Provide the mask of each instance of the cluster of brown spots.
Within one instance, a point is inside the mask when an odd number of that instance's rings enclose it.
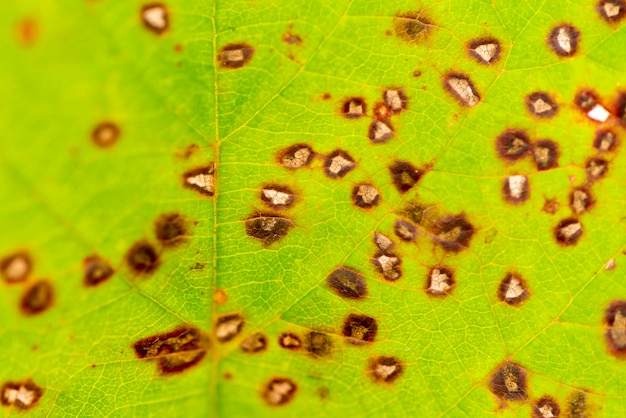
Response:
[[[306,167],[310,164],[315,154],[312,148],[306,144],[296,144],[280,151],[277,155],[277,161],[286,168],[293,170]]]
[[[158,368],[161,374],[169,374],[181,372],[199,363],[204,357],[207,351],[210,347],[210,341],[207,335],[197,328],[191,327],[180,327],[168,333],[154,335],[136,342],[133,346],[137,357],[141,359],[157,360]]]
[[[305,334],[304,346],[307,352],[314,357],[319,358],[328,356],[331,352],[332,348],[332,341],[330,337],[326,334],[321,332],[315,331],[311,331]]]
[[[33,263],[30,255],[26,252],[21,251],[8,255],[0,260],[0,272],[4,280],[9,284],[22,282],[26,280],[32,271]]]
[[[158,251],[153,244],[147,241],[139,241],[132,246],[126,255],[126,261],[132,272],[138,275],[154,273],[160,264]]]
[[[237,69],[242,67],[249,63],[253,56],[255,51],[254,48],[247,44],[243,43],[236,43],[234,44],[229,44],[221,48],[218,54],[218,58],[222,67],[230,69]]]
[[[374,342],[378,329],[377,321],[373,318],[366,315],[351,314],[345,319],[342,331],[343,335],[346,337],[346,341],[352,344],[358,345],[367,342]]]
[[[367,107],[364,99],[359,97],[354,97],[346,100],[342,107],[342,113],[344,117],[351,119],[358,119],[366,114]]]
[[[294,226],[294,223],[289,219],[278,215],[258,213],[245,220],[245,231],[247,235],[262,242],[263,246],[267,247],[279,241],[285,237]]]
[[[0,390],[0,400],[3,406],[10,407],[14,407],[20,410],[26,410],[32,408],[37,404],[44,393],[44,390],[30,379],[19,382],[8,381],[3,384]]]
[[[533,154],[535,163],[538,170],[541,171],[547,170],[558,167],[558,158],[559,152],[557,143],[550,140],[538,140],[534,145],[534,152]]]
[[[534,92],[527,96],[525,100],[526,106],[530,113],[539,118],[552,118],[557,114],[559,107],[555,100],[546,92],[538,91],[540,92]]]
[[[361,208],[368,209],[377,206],[380,200],[380,195],[378,191],[372,184],[366,183],[361,183],[354,186],[352,192],[352,197],[353,203],[357,206]]]
[[[618,300],[610,303],[604,314],[604,320],[608,328],[605,333],[606,342],[611,353],[617,356],[622,356],[626,355],[626,300]]]
[[[443,266],[435,266],[430,271],[426,283],[426,291],[429,295],[436,296],[446,296],[450,294],[456,283],[454,276],[454,272],[449,267]]]
[[[410,44],[419,44],[428,40],[435,26],[430,18],[426,16],[426,11],[423,9],[416,11],[409,11],[395,16],[393,22],[395,32],[396,36]]]
[[[510,272],[505,275],[498,288],[497,295],[500,300],[508,305],[515,306],[519,305],[523,302],[530,296],[530,292],[528,291],[528,287],[524,279],[518,273]]]
[[[547,44],[554,53],[561,57],[568,57],[572,56],[577,52],[580,35],[580,32],[574,27],[570,25],[560,25],[553,28],[550,32],[547,38]]]
[[[406,193],[414,187],[421,178],[424,172],[416,167],[408,161],[400,161],[396,160],[388,167],[394,184],[400,193]]]
[[[488,37],[484,38],[477,38],[470,41],[468,45],[468,54],[476,60],[479,64],[488,65],[494,64],[500,59],[501,53],[501,45],[499,41],[492,37]]]
[[[83,282],[85,286],[90,287],[98,286],[99,285],[112,277],[115,272],[108,261],[97,255],[92,255],[83,259]]]
[[[54,298],[54,290],[50,282],[43,280],[39,280],[34,283],[28,288],[26,290],[22,296],[20,305],[23,313],[29,316],[37,315],[45,311],[52,306]]]
[[[574,391],[568,399],[568,405],[569,409],[567,417],[571,418],[587,418],[591,417],[587,400],[587,396],[584,392]]]
[[[475,231],[473,225],[467,221],[465,213],[463,213],[456,215],[447,215],[438,220],[434,226],[434,238],[435,242],[447,250],[453,252],[459,252],[464,249],[468,248],[472,237]]]
[[[533,418],[555,418],[559,417],[560,413],[560,408],[557,402],[552,398],[548,396],[543,396],[534,403],[533,408]]]
[[[406,242],[410,242],[414,241],[417,237],[417,226],[411,222],[403,219],[397,219],[394,224],[394,232],[397,237]]]
[[[608,162],[603,158],[597,157],[593,157],[588,160],[585,168],[588,175],[590,181],[594,181],[604,177],[608,170]]]
[[[278,338],[279,345],[284,348],[290,350],[297,350],[302,347],[302,343],[301,339],[296,333],[286,332],[281,334]]]
[[[384,90],[383,95],[383,99],[386,106],[392,113],[396,114],[401,112],[408,107],[408,98],[402,88],[398,89],[388,89]]]
[[[232,340],[240,334],[245,324],[245,319],[239,314],[228,314],[218,318],[215,325],[215,335],[217,339],[220,343],[224,343],[228,342]]]
[[[524,202],[528,200],[530,193],[530,187],[529,182],[527,176],[521,175],[514,175],[508,177],[504,179],[502,190],[505,200],[514,204],[519,204]]]
[[[590,189],[586,186],[574,188],[570,194],[570,202],[569,206],[575,214],[579,215],[586,212],[590,209],[594,202]]]
[[[158,35],[163,34],[169,27],[169,14],[165,5],[161,3],[150,3],[142,6],[140,13],[141,21],[146,29]]]
[[[356,167],[355,161],[351,155],[340,149],[336,149],[326,156],[324,163],[324,173],[331,179],[342,178]]]
[[[240,345],[241,350],[247,353],[258,353],[262,352],[266,350],[268,343],[267,338],[263,333],[257,332],[244,339]]]
[[[364,298],[367,294],[367,286],[364,277],[358,272],[352,269],[342,266],[340,266],[328,275],[326,280],[327,284],[335,293],[341,297],[351,299],[359,299]]]
[[[402,364],[397,358],[390,356],[380,356],[369,360],[369,372],[375,382],[393,383],[395,381],[401,376],[404,370],[404,366]]]
[[[185,241],[188,237],[188,229],[187,225],[188,221],[180,214],[176,213],[167,213],[159,216],[155,221],[155,236],[164,247],[173,247],[178,245]]]
[[[382,274],[385,279],[393,281],[397,280],[402,277],[402,268],[401,270],[402,260],[393,251],[395,246],[390,238],[380,233],[376,232],[374,236],[374,242],[378,249],[375,255],[371,260],[372,263],[378,271]]]
[[[597,5],[596,9],[600,17],[604,20],[610,23],[614,23],[618,22],[623,19],[626,15],[626,2],[623,0],[600,0]]]
[[[280,210],[290,208],[294,204],[296,197],[294,192],[287,186],[275,184],[271,184],[263,187],[261,194],[261,200],[273,209]]]
[[[568,218],[563,220],[558,223],[554,230],[554,234],[557,241],[559,243],[562,245],[567,246],[575,245],[579,240],[583,234],[583,228],[581,223],[575,218]]]
[[[610,152],[614,150],[617,144],[617,137],[615,133],[610,130],[602,129],[597,131],[593,146],[597,150],[601,152]]]
[[[119,139],[121,135],[121,131],[118,125],[110,121],[106,121],[102,122],[95,127],[92,132],[91,137],[95,145],[101,148],[109,148],[116,144]]]
[[[183,186],[197,192],[212,197],[215,193],[215,178],[216,172],[214,163],[207,164],[208,165],[192,169],[183,174]]]
[[[469,76],[463,73],[451,72],[444,76],[443,81],[444,88],[454,97],[461,106],[468,107],[473,107],[479,103],[481,98]]]
[[[393,126],[389,122],[381,120],[375,120],[370,125],[368,133],[368,137],[372,143],[378,144],[380,143],[384,143],[391,139],[395,135]]]
[[[519,401],[527,400],[528,395],[527,393],[526,370],[516,364],[507,361],[506,363],[495,371],[492,376],[489,383],[490,389],[493,394],[504,400]]]
[[[526,132],[519,130],[507,130],[499,136],[496,141],[496,149],[498,153],[502,158],[512,162],[524,158],[532,153],[532,146]]]
[[[264,386],[262,394],[263,399],[271,406],[280,406],[285,405],[292,401],[296,394],[298,389],[298,387],[295,382],[290,379],[282,377],[277,377],[272,379]]]

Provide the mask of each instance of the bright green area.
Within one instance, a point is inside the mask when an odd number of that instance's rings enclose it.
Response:
[[[55,306],[37,317],[23,317],[17,309],[24,285],[0,286],[1,381],[31,379],[46,389],[32,416],[162,416],[235,417],[352,416],[425,417],[530,416],[531,401],[500,404],[488,389],[489,375],[507,357],[527,369],[530,398],[548,394],[559,400],[564,411],[572,390],[586,391],[593,416],[626,417],[625,363],[606,353],[602,315],[610,300],[625,299],[626,163],[622,146],[608,154],[609,174],[592,186],[596,206],[580,217],[585,233],[576,246],[560,248],[551,231],[560,220],[572,215],[567,202],[572,187],[585,183],[585,160],[598,152],[591,147],[597,125],[577,110],[572,100],[581,86],[596,89],[607,106],[613,104],[626,76],[624,23],[611,25],[599,19],[592,1],[423,1],[435,25],[427,42],[412,46],[385,32],[393,29],[393,14],[416,9],[416,1],[251,1],[167,0],[171,29],[159,37],[142,27],[138,0],[27,0],[0,5],[0,44],[4,59],[0,71],[0,256],[25,248],[35,257],[34,278],[49,278],[56,289]],[[447,255],[423,234],[414,244],[399,244],[405,276],[395,283],[385,282],[372,265],[374,230],[393,236],[393,223],[407,200],[433,204],[441,214],[465,212],[477,229],[468,251]],[[175,376],[159,376],[154,362],[136,360],[131,344],[138,340],[189,322],[211,333],[217,315],[240,312],[248,321],[240,337],[226,344],[215,343],[199,366]],[[161,213],[177,211],[196,221],[189,243],[164,253],[161,268],[151,277],[136,279],[124,264],[124,253],[139,239],[154,240],[153,221]],[[298,202],[288,213],[297,225],[285,239],[267,248],[244,234],[244,219],[265,207],[258,196],[265,183],[284,183],[298,192]],[[385,87],[404,87],[410,108],[392,119],[398,135],[386,144],[373,146],[366,137],[370,117],[350,121],[337,114],[344,97],[363,96],[370,111]],[[494,139],[507,127],[526,129],[533,139],[550,138],[560,146],[559,168],[538,173],[530,159],[507,165],[495,154]],[[343,147],[359,165],[341,181],[326,178],[319,158],[307,169],[289,171],[276,164],[276,152],[295,143],[309,143],[319,155]],[[280,349],[276,337],[285,330],[302,334],[312,328],[332,334],[334,348],[330,358],[321,359]],[[325,286],[326,275],[342,263],[365,274],[370,296],[363,301],[343,300]],[[364,313],[379,320],[377,342],[358,348],[344,342],[340,328],[347,313]],[[386,166],[396,158],[434,166],[413,191],[403,196],[393,186]],[[442,89],[441,76],[451,70],[469,74],[483,100],[474,109],[463,108]],[[180,186],[183,171],[211,161],[218,163],[218,193],[211,200]],[[566,21],[582,33],[578,53],[572,58],[559,58],[546,47],[545,38],[552,27]],[[532,297],[517,309],[499,301],[495,291],[507,270],[517,270],[528,282]],[[392,385],[375,384],[366,373],[368,358],[391,354],[405,362],[405,374]],[[456,269],[457,286],[449,298],[431,299],[423,290],[429,269],[440,262]],[[111,281],[90,290],[82,286],[82,259],[97,252],[118,269]],[[259,394],[272,376],[290,377],[300,388],[290,405],[269,408]],[[503,43],[502,59],[493,66],[481,66],[466,54],[467,41],[490,34]],[[220,69],[215,52],[228,43],[246,42],[257,49],[249,64],[238,70]],[[562,108],[550,121],[533,118],[524,107],[523,96],[538,90],[549,91]],[[530,200],[515,207],[503,201],[500,189],[505,175],[527,174],[532,188]],[[379,206],[370,211],[355,208],[349,199],[353,185],[372,181],[383,196]],[[91,129],[102,120],[116,121],[123,132],[112,149],[97,149],[90,140]],[[255,330],[268,335],[268,351],[253,355],[242,353],[238,343]],[[19,42],[16,28],[25,18],[35,20],[39,32],[31,46]],[[542,211],[546,198],[556,198],[561,206],[555,215]],[[219,307],[212,302],[214,289],[224,289],[229,300]],[[287,44],[280,39],[287,32],[301,36],[303,44]],[[191,143],[201,147],[188,160],[181,156]],[[5,416],[22,416],[19,411],[3,408]],[[613,271],[603,269],[611,258],[617,262]],[[203,270],[193,269],[197,262],[207,263]],[[615,128],[623,144],[624,128]]]

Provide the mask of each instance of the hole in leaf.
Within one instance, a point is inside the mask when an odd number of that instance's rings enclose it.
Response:
[[[508,176],[504,181],[502,190],[505,200],[514,204],[522,203],[528,200],[530,192],[530,187],[527,176],[521,175]]]
[[[533,92],[525,98],[526,106],[530,113],[537,117],[542,118],[550,118],[554,117],[557,113],[559,109],[558,104],[545,92]]]
[[[489,65],[498,61],[501,53],[501,46],[499,40],[489,37],[487,38],[479,38],[471,40],[468,46],[468,54],[472,57],[480,64]]]
[[[136,274],[151,274],[159,267],[159,256],[155,247],[150,243],[146,241],[140,241],[133,245],[126,255],[126,261],[132,272]]]
[[[364,277],[359,272],[342,266],[340,266],[328,275],[327,280],[327,285],[339,296],[350,299],[359,299],[364,298],[367,294],[367,287]]]
[[[444,77],[444,87],[458,102],[461,106],[468,107],[472,107],[478,104],[480,100],[480,97],[475,88],[474,85],[470,79],[466,74],[452,72]]]
[[[0,262],[0,271],[4,280],[9,284],[21,282],[26,280],[32,271],[33,263],[29,254],[21,251],[4,257]]]
[[[243,68],[252,58],[255,51],[254,48],[247,44],[243,43],[237,43],[224,46],[220,51],[218,57],[222,67],[233,69]]]
[[[497,294],[499,299],[509,305],[515,306],[520,304],[527,299],[531,295],[527,289],[527,285],[523,278],[519,274],[510,272],[508,272],[500,283]]]
[[[506,362],[503,366],[496,370],[492,376],[489,383],[491,392],[503,400],[520,401],[526,400],[528,396],[527,392],[526,371],[521,367],[514,363]]]
[[[569,218],[563,220],[559,222],[554,231],[555,237],[558,243],[567,246],[575,245],[579,240],[583,233],[582,225],[577,219],[573,218]]]
[[[356,164],[353,158],[345,151],[338,149],[330,153],[326,158],[324,164],[324,170],[326,175],[331,178],[342,178],[355,168]]]
[[[577,51],[580,33],[576,28],[570,25],[560,25],[553,28],[549,34],[547,40],[549,46],[556,55],[563,57],[573,56]]]
[[[518,130],[507,130],[498,137],[496,143],[496,148],[500,156],[504,159],[510,161],[516,161],[529,155],[532,151],[532,147],[528,136],[524,131]]]
[[[92,133],[92,141],[99,147],[104,148],[108,148],[113,146],[119,139],[121,135],[120,128],[115,124],[111,122],[102,122],[95,127]]]
[[[366,183],[362,183],[354,186],[352,193],[352,199],[355,205],[361,208],[369,209],[375,206],[379,203],[380,199],[380,195],[378,191],[372,184]]]
[[[389,168],[394,185],[402,193],[406,193],[419,181],[423,173],[409,162],[405,161],[395,161]]]
[[[374,342],[378,328],[377,323],[375,319],[366,315],[351,314],[344,320],[343,330],[343,334],[348,342],[354,344],[360,344],[364,342]]]
[[[245,319],[239,314],[229,314],[220,317],[217,319],[215,327],[215,335],[219,342],[223,343],[228,342],[232,340],[239,335],[243,328],[245,324]]]
[[[290,219],[270,214],[258,214],[248,218],[245,222],[245,230],[247,235],[262,242],[263,246],[267,247],[279,241],[286,236],[294,225]]]
[[[258,332],[251,335],[241,342],[240,346],[241,350],[247,353],[258,353],[266,350],[267,346],[267,338],[261,333]]]
[[[271,406],[280,406],[288,404],[293,399],[297,392],[298,388],[296,384],[290,379],[282,377],[276,377],[269,381],[265,386],[263,392],[263,399]]]
[[[29,316],[40,314],[52,306],[54,297],[54,291],[52,286],[48,281],[40,280],[31,285],[22,296],[20,305],[23,313]]]
[[[155,34],[160,35],[168,29],[169,25],[169,20],[168,11],[164,4],[160,3],[153,3],[142,6],[141,11],[141,19],[144,27]]]
[[[97,255],[93,255],[84,259],[83,264],[83,271],[84,273],[83,282],[85,286],[90,287],[97,286],[112,277],[115,272],[109,263],[104,259]]]
[[[9,407],[14,407],[21,410],[26,410],[32,408],[37,404],[44,393],[44,390],[28,378],[27,380],[20,382],[6,381],[0,390],[0,397],[2,405]]]
[[[393,383],[402,375],[404,368],[401,362],[397,358],[390,356],[380,356],[369,360],[369,372],[371,373],[372,377],[375,382]]]

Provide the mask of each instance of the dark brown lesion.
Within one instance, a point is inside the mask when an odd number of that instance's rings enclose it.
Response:
[[[158,216],[155,222],[155,236],[164,247],[173,247],[184,243],[189,237],[188,221],[184,216],[178,213],[166,213]]]
[[[434,30],[437,26],[433,22],[432,18],[427,15],[425,9],[420,9],[422,10],[409,11],[396,15],[393,20],[394,31],[397,37],[410,44],[420,44],[428,41]]]
[[[299,143],[286,148],[278,152],[276,161],[284,167],[293,170],[301,168],[308,167],[313,159],[315,153],[311,146],[303,143]]]
[[[604,321],[608,328],[605,333],[605,339],[611,353],[616,356],[626,356],[626,300],[617,300],[610,303],[604,314]]]
[[[292,332],[283,332],[278,338],[279,345],[284,348],[290,350],[299,350],[302,346],[302,341],[299,335]]]
[[[376,382],[381,382],[390,384],[396,381],[400,377],[401,377],[404,371],[404,366],[400,360],[392,356],[380,356],[369,359],[368,371],[375,383]]]
[[[364,342],[374,342],[378,329],[377,320],[367,315],[356,314],[350,314],[345,320],[343,325],[342,332],[347,342],[357,345]]]
[[[470,242],[475,232],[473,225],[468,221],[464,212],[457,215],[447,215],[437,221],[434,227],[434,238],[435,242],[446,250],[453,252],[459,252],[469,247]]]
[[[578,49],[578,45],[580,36],[580,33],[578,29],[570,25],[558,25],[551,30],[547,39],[547,43],[554,53],[561,57],[569,57],[575,55]],[[559,40],[559,36],[566,36],[569,40],[569,47],[567,48],[560,44]]]
[[[183,173],[183,185],[184,187],[210,197],[214,196],[216,189],[216,166],[213,162],[209,164],[191,169]]]
[[[32,316],[40,314],[49,309],[53,305],[55,292],[51,283],[46,280],[38,280],[25,290],[22,296],[20,304],[22,313],[28,316]]]
[[[538,91],[539,92],[534,92],[526,96],[525,103],[528,110],[534,116],[541,118],[552,118],[558,113],[559,107],[555,100],[546,92]]]
[[[409,162],[405,161],[396,160],[388,167],[395,187],[402,193],[406,193],[416,185],[423,175],[424,171],[419,169]]]
[[[297,393],[298,389],[298,385],[291,379],[283,377],[274,377],[263,387],[262,396],[266,403],[271,406],[282,406],[291,402]]]
[[[554,229],[554,234],[556,241],[560,244],[564,246],[571,246],[577,244],[579,240],[583,234],[583,227],[581,222],[576,218],[566,218],[559,222]]]
[[[512,162],[523,158],[532,154],[533,149],[528,134],[524,131],[517,129],[508,129],[496,138],[496,149],[499,155],[504,159]]]
[[[342,266],[340,266],[328,275],[326,281],[328,286],[338,295],[344,298],[353,299],[360,299],[367,296],[367,286],[363,275],[355,270]]]
[[[521,304],[531,296],[526,282],[519,273],[513,272],[507,272],[505,276],[502,280],[498,288],[497,295],[500,300],[512,306],[517,306]]]
[[[109,148],[115,145],[121,136],[121,129],[116,123],[109,121],[105,121],[98,124],[93,130],[91,136],[92,140],[97,147],[104,148]]]
[[[249,63],[255,53],[255,49],[251,46],[245,43],[232,43],[234,44],[229,44],[221,48],[218,55],[218,59],[222,67],[232,69],[238,69],[243,67]]]
[[[492,37],[482,37],[480,38],[472,39],[468,45],[468,54],[480,64],[489,65],[496,63],[500,59],[502,47],[500,41]],[[488,55],[487,59],[484,54],[479,53],[478,48],[489,48]]]
[[[507,362],[495,371],[492,376],[489,383],[489,388],[493,394],[504,400],[515,401],[524,401],[528,399],[527,386],[527,374],[525,369],[518,365],[507,361]]]
[[[538,140],[534,145],[533,155],[536,166],[539,171],[549,170],[558,167],[559,148],[557,143],[547,139],[542,140]]]
[[[146,29],[158,35],[165,33],[169,28],[170,24],[169,19],[169,12],[166,6],[162,3],[150,3],[142,6],[140,15],[143,24]],[[152,13],[158,13],[160,16],[157,18],[162,20],[157,23],[148,16]]]
[[[560,416],[561,409],[557,401],[553,398],[549,396],[544,395],[534,403],[533,408],[533,418],[541,418],[552,417],[556,418]]]
[[[322,332],[316,331],[311,331],[305,334],[304,346],[307,352],[316,358],[326,357],[330,355],[333,347],[332,341],[331,337],[327,334]]]
[[[226,343],[236,338],[242,331],[245,325],[245,318],[238,313],[234,313],[221,316],[216,320],[215,327],[215,336],[220,343]]]
[[[33,260],[27,251],[18,251],[3,257],[0,261],[0,272],[5,282],[9,284],[24,282],[30,275],[33,269]]]
[[[129,250],[126,255],[126,262],[133,273],[138,275],[155,273],[160,264],[159,253],[154,245],[147,241],[142,240],[134,244]]]
[[[286,237],[290,230],[295,226],[291,219],[276,214],[268,213],[258,213],[251,216],[244,221],[246,234],[250,237],[260,241],[264,247],[268,247]]]
[[[108,280],[114,275],[115,271],[112,267],[109,262],[98,255],[96,254],[86,257],[83,261],[83,282],[85,286],[90,287],[97,286]]]
[[[0,390],[0,401],[4,407],[14,407],[20,410],[27,410],[32,408],[37,405],[39,401],[44,394],[45,390],[30,379],[18,382],[12,381],[8,381],[3,384]]]
[[[623,19],[626,15],[626,2],[623,0],[599,0],[596,6],[596,10],[599,16],[604,20],[612,24],[617,23]]]
[[[351,97],[353,98],[346,99],[343,104],[341,110],[343,116],[350,119],[357,119],[362,117],[366,115],[367,110],[367,106],[364,98],[360,97]]]
[[[265,351],[268,345],[267,337],[263,334],[259,332],[255,332],[249,336],[241,342],[240,347],[243,352],[251,354],[255,353],[259,353]]]

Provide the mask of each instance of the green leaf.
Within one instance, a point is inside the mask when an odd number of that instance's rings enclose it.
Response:
[[[164,2],[31,0],[3,4],[0,19],[2,50],[0,140],[0,255],[3,281],[0,287],[1,393],[5,415],[66,416],[489,416],[550,416],[544,397],[558,403],[562,416],[620,417],[626,415],[626,301],[624,280],[626,165],[624,158],[624,3],[620,0],[557,2],[370,2],[353,0],[290,2],[171,0]]]

